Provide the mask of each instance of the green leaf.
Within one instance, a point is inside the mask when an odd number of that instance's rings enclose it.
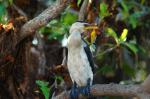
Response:
[[[126,13],[127,11],[128,13],[129,8],[128,10],[128,7],[124,1],[123,0],[121,1],[121,5]]]
[[[81,0],[78,0],[77,3],[78,7],[81,3]]]
[[[128,42],[130,43],[125,42],[127,43],[123,43],[135,54],[138,52],[138,49],[135,44]]]
[[[128,29],[123,29],[123,31],[119,39],[121,41],[126,41],[127,36],[128,32]]]
[[[59,23],[58,22],[58,20],[54,19],[52,21],[51,20],[49,24],[52,25]]]
[[[132,26],[133,29],[135,29],[138,23],[138,20],[136,15],[133,14],[129,16],[129,22]]]
[[[44,86],[48,86],[49,83],[45,81],[37,80],[36,79],[36,84],[43,87]]]
[[[40,89],[42,92],[45,98],[45,99],[49,99],[50,95],[50,88],[49,90],[48,85],[49,83],[44,81],[38,80],[36,80],[36,84],[40,87]]]
[[[107,30],[106,30],[108,35],[113,37],[118,45],[119,42],[119,39],[116,32],[111,28],[107,28]]]
[[[45,99],[49,99],[50,94],[49,93],[50,89],[47,87],[40,87],[41,90],[45,98]]]
[[[65,25],[72,25],[72,23],[73,23],[77,20],[78,16],[76,14],[69,12],[67,12],[63,14],[61,18],[61,23]]]
[[[102,19],[103,18],[110,15],[109,11],[108,10],[108,5],[106,3],[102,2],[100,5],[100,11],[99,15]]]

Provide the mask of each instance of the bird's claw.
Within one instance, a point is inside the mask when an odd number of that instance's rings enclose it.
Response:
[[[80,87],[79,90],[80,93],[86,96],[90,96],[91,95],[90,90],[90,80],[91,82],[90,77],[87,82],[87,85],[84,87]]]
[[[80,93],[86,96],[90,96],[90,86],[86,86],[84,87],[80,87],[79,90]]]
[[[78,99],[78,94],[79,96],[78,89],[79,88],[77,88],[75,83],[74,83],[72,88],[71,89],[70,95],[70,99]]]
[[[90,90],[90,81],[92,80],[88,79],[87,84],[86,86],[82,87],[78,87],[77,89],[76,84],[76,83],[73,84],[70,94],[70,98],[73,99],[78,99],[79,94],[82,94],[89,97],[91,95]]]

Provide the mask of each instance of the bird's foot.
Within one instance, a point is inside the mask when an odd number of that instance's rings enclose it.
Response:
[[[88,86],[84,86],[86,87],[80,87],[79,90],[80,93],[86,96],[90,96],[90,87]]]
[[[79,93],[83,94],[84,95],[89,97],[91,95],[90,90],[90,81],[92,80],[88,79],[88,82],[86,86],[82,87],[79,88]]]
[[[78,99],[79,93],[78,92],[78,88],[76,87],[76,83],[74,83],[71,89],[70,95],[70,99]]]

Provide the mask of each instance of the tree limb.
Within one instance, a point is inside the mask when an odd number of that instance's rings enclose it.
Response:
[[[79,14],[78,21],[84,21],[85,17],[87,14],[87,8],[89,1],[90,0],[84,0],[84,1],[80,9]]]
[[[26,23],[23,25],[20,31],[19,42],[25,38],[34,34],[36,30],[45,25],[51,20],[58,16],[66,7],[68,5],[68,1],[70,0],[57,0],[55,4],[54,5],[49,7],[39,15]]]
[[[148,76],[144,81],[142,84],[143,89],[148,92],[150,93],[150,75],[148,75]]]
[[[137,97],[141,99],[150,99],[150,94],[149,94],[143,90],[144,89],[140,86],[142,85],[128,85],[112,84],[97,84],[90,87],[92,96],[126,96],[133,97]],[[71,91],[65,91],[55,97],[52,98],[54,99],[69,99],[69,92]]]

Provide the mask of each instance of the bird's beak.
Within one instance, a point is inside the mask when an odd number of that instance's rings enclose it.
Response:
[[[87,31],[88,34],[87,34],[90,38],[90,43],[94,43],[97,36],[96,33],[97,30],[99,29],[97,25],[87,24],[84,25],[84,30]]]
[[[98,28],[98,26],[89,24],[85,24],[84,26],[84,30],[94,30],[92,29],[97,30]]]

